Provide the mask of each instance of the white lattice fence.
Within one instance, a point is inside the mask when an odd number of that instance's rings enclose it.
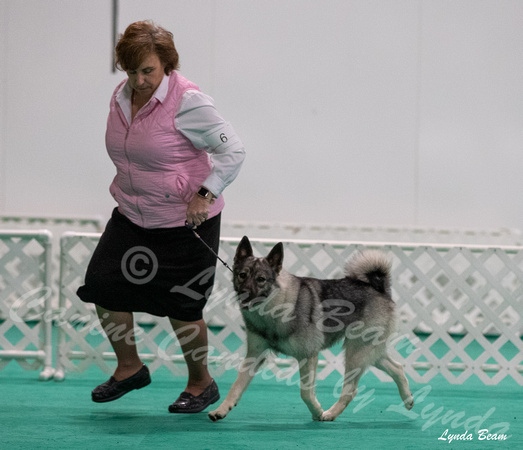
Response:
[[[334,240],[346,242],[371,242],[443,244],[484,245],[499,246],[506,245],[518,246],[523,244],[522,234],[520,230],[508,228],[504,228],[488,230],[472,229],[445,229],[429,227],[410,227],[376,226],[317,224],[245,222],[242,221],[223,221],[221,228],[222,237],[241,237],[245,235],[255,239],[302,240],[327,241]]]
[[[523,247],[496,247],[405,245],[370,243],[286,241],[284,267],[291,273],[322,278],[341,277],[345,263],[353,253],[364,248],[380,248],[392,259],[393,296],[397,303],[400,317],[394,356],[405,364],[407,373],[416,381],[425,382],[440,372],[452,383],[460,383],[474,374],[486,384],[495,384],[508,375],[523,385],[522,370],[523,347],[520,334],[523,302]],[[65,235],[62,244],[61,308],[68,313],[59,347],[59,365],[67,370],[82,370],[93,362],[108,372],[107,360],[114,358],[93,314],[74,294],[84,275],[86,266],[99,235]],[[210,358],[217,375],[236,367],[244,352],[245,331],[231,285],[231,274],[219,264],[214,292],[205,311],[205,318],[216,317],[224,325],[217,333],[209,332]],[[167,320],[152,318],[152,324],[139,330],[139,350],[145,360],[150,361],[151,371],[165,364],[174,374],[185,373],[176,363],[182,359]],[[344,372],[342,354],[327,349],[323,353],[318,376],[321,380],[334,371]],[[266,369],[278,377],[296,377],[297,363],[290,359],[274,358]],[[220,250],[222,258],[231,265],[238,239],[222,239]],[[251,240],[255,253],[266,255],[276,240]],[[420,337],[413,331],[419,328],[430,330]],[[378,371],[373,371],[381,379],[388,378]],[[98,337],[93,339],[93,329]],[[76,330],[81,324],[81,333]]]
[[[52,291],[51,304],[54,309],[58,306],[59,278],[60,250],[60,238],[63,233],[72,231],[77,232],[103,232],[104,224],[103,218],[97,217],[39,216],[18,216],[11,215],[7,216],[0,216],[0,232],[4,228],[14,230],[23,230],[25,231],[47,229],[51,234],[51,241],[52,263],[50,271],[51,275],[51,283]]]
[[[104,224],[104,220],[100,217],[81,217],[59,216],[36,216],[11,215],[7,216],[0,216],[0,227],[19,230],[40,229],[48,229],[58,236],[65,232],[75,230],[81,230],[85,231],[92,230],[102,231]]]
[[[50,299],[52,295],[50,271],[51,265],[51,234],[46,231],[27,232],[14,230],[10,231],[0,231],[0,369],[6,366],[10,361],[15,360],[26,370],[36,370],[43,367],[39,379],[48,379],[53,376],[52,359],[52,324],[50,319],[51,307]]]

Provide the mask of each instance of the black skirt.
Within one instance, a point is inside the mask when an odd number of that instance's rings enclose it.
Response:
[[[130,221],[115,208],[88,266],[85,278],[85,284],[76,291],[82,301],[93,303],[111,311],[144,312],[190,322],[201,319],[203,309],[210,296],[214,282],[216,263],[216,258],[202,242],[186,227],[151,229],[141,228]],[[197,228],[197,232],[206,243],[218,253],[220,230],[220,214],[206,221]]]

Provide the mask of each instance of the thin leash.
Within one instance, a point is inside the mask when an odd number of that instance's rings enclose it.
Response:
[[[198,238],[207,248],[232,274],[234,272],[233,271],[225,261],[221,258],[218,255],[201,237],[195,230],[194,228],[195,228],[194,224],[190,224],[186,220],[185,225],[188,229],[192,231],[196,238]]]

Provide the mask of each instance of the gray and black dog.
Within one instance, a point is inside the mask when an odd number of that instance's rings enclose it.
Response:
[[[240,367],[238,377],[225,399],[217,409],[209,413],[210,420],[216,421],[224,418],[238,403],[269,351],[280,353],[296,358],[300,367],[301,396],[316,421],[333,421],[340,415],[356,395],[358,381],[368,367],[372,365],[387,373],[395,382],[405,406],[409,411],[413,406],[413,398],[402,365],[392,359],[387,352],[387,342],[395,328],[395,305],[391,298],[390,277],[390,264],[384,253],[376,250],[367,250],[354,256],[345,267],[346,278],[331,280],[323,280],[292,275],[282,269],[283,255],[283,246],[280,242],[271,250],[267,257],[255,258],[248,238],[244,236],[235,253],[233,270],[234,284],[247,332],[247,355]],[[316,398],[315,383],[319,352],[342,340],[344,341],[345,361],[345,373],[342,391],[339,400],[325,412]]]

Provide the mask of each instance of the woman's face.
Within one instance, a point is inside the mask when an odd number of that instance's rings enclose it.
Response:
[[[148,56],[143,60],[141,65],[135,70],[128,70],[127,73],[129,80],[130,87],[135,90],[136,93],[141,96],[147,98],[151,97],[160,84],[163,78],[165,65],[162,64],[158,56],[154,53]]]

